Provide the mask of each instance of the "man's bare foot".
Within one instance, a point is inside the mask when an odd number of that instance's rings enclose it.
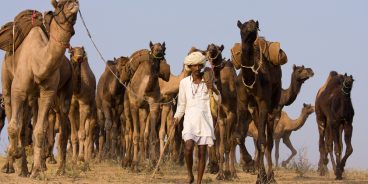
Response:
[[[194,182],[194,178],[193,174],[191,175],[189,175],[188,178],[188,183],[190,184]]]

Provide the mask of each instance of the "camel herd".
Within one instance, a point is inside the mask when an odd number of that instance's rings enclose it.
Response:
[[[19,47],[13,52],[6,52],[2,67],[2,90],[0,116],[0,132],[4,124],[5,114],[9,123],[7,129],[9,140],[7,151],[7,160],[1,171],[5,173],[15,173],[14,161],[20,159],[20,176],[36,177],[51,164],[57,163],[53,155],[54,142],[57,142],[59,162],[58,174],[65,174],[67,147],[72,153],[72,163],[83,163],[88,171],[92,157],[98,162],[107,159],[119,159],[123,168],[128,167],[137,172],[147,163],[152,167],[157,165],[160,154],[173,163],[183,164],[183,152],[181,136],[182,124],[174,128],[173,119],[180,80],[190,75],[184,68],[178,76],[171,74],[170,67],[165,58],[166,43],[149,43],[149,49],[138,50],[129,57],[123,56],[107,62],[104,71],[96,85],[96,78],[89,65],[86,50],[82,47],[71,47],[69,43],[74,33],[74,26],[79,8],[79,0],[51,0],[52,4],[55,9],[48,24],[50,30],[46,32],[39,27],[32,28]],[[215,146],[209,148],[208,157],[208,171],[213,174],[217,173],[217,179],[222,180],[236,178],[236,146],[240,145],[240,162],[244,171],[258,173],[257,183],[266,183],[275,182],[271,155],[274,143],[276,143],[276,166],[279,166],[279,145],[281,138],[292,153],[281,165],[285,167],[297,153],[290,140],[291,133],[301,128],[310,114],[316,112],[319,135],[320,160],[318,169],[321,175],[327,174],[328,153],[337,179],[341,179],[347,159],[352,154],[351,137],[354,112],[350,95],[354,79],[350,76],[332,71],[325,83],[318,92],[315,105],[304,104],[298,119],[292,119],[282,110],[284,106],[292,104],[299,93],[304,82],[314,75],[313,69],[294,65],[289,89],[282,89],[281,80],[282,73],[281,65],[287,61],[286,55],[280,47],[275,55],[270,53],[270,48],[276,46],[258,36],[259,22],[251,20],[243,23],[239,21],[237,25],[240,32],[239,50],[230,61],[222,57],[223,45],[209,44],[206,50],[191,48],[189,52],[200,51],[207,56],[215,78],[215,85],[221,100],[217,102],[213,114],[216,138]],[[256,152],[253,158],[245,146],[245,140],[247,136],[253,137]],[[33,146],[33,164],[30,172],[27,165],[26,146]],[[342,132],[344,132],[346,152],[342,158]],[[268,162],[267,173],[264,164],[264,157]],[[70,58],[64,55],[69,48]],[[170,145],[168,150],[164,150],[166,143]],[[57,133],[59,141],[54,141]]]

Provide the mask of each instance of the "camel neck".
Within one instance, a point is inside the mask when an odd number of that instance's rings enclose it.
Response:
[[[291,125],[289,129],[289,131],[296,131],[302,127],[305,123],[309,115],[310,114],[308,114],[302,110],[301,114],[300,115],[297,119],[293,120],[292,119]]]
[[[295,100],[300,91],[302,84],[301,82],[298,82],[296,78],[292,76],[290,86],[285,90],[286,89],[282,89],[281,95],[279,103],[280,106],[283,106],[292,104]]]

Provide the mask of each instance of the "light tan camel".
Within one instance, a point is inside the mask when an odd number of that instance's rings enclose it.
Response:
[[[37,177],[41,169],[41,156],[45,141],[45,136],[44,131],[48,125],[48,113],[52,105],[55,101],[55,97],[60,84],[60,75],[59,70],[65,61],[64,53],[74,32],[73,27],[76,21],[79,4],[78,0],[62,0],[58,2],[56,0],[52,0],[52,4],[55,9],[54,17],[50,26],[50,40],[40,27],[33,28],[23,42],[18,48],[14,54],[14,60],[11,64],[13,70],[13,80],[3,79],[2,80],[13,82],[5,85],[11,85],[11,91],[8,86],[6,94],[7,101],[11,102],[10,120],[8,128],[9,142],[7,163],[4,165],[3,170],[11,171],[14,160],[22,150],[22,145],[18,145],[19,141],[18,136],[21,132],[21,127],[25,124],[24,111],[27,109],[26,104],[29,96],[38,97],[38,112],[32,116],[37,118],[33,131],[34,141],[34,162],[31,177]],[[59,155],[63,161],[60,164],[59,171],[65,170],[65,155]],[[62,127],[67,123],[62,122]],[[12,57],[8,55],[5,59]],[[69,109],[61,109],[64,111]],[[66,144],[62,146],[66,148]]]
[[[158,83],[158,79],[159,77],[166,81],[168,81],[170,77],[170,67],[166,62],[164,57],[165,53],[165,41],[163,44],[159,43],[154,44],[150,43],[151,52],[146,50],[137,52],[132,55],[129,65],[130,68],[137,68],[132,72],[132,76],[126,93],[126,99],[130,103],[124,103],[124,112],[126,120],[126,131],[130,130],[133,126],[133,149],[132,170],[138,171],[138,151],[140,150],[143,156],[142,150],[144,150],[144,141],[142,136],[142,131],[146,125],[145,119],[140,117],[147,117],[148,111],[149,108],[149,138],[150,160],[155,167],[158,159],[159,147],[156,126],[158,122],[159,115],[160,87]],[[138,60],[134,59],[138,53],[139,57],[146,55],[146,59]],[[130,159],[127,155],[125,161],[126,164]],[[131,150],[127,150],[127,154],[128,156]]]
[[[170,78],[167,82],[160,78],[159,81],[160,91],[161,95],[161,102],[166,103],[174,99],[178,93],[179,91],[179,85],[181,80],[187,76],[191,74],[183,68],[181,72],[178,76],[172,75],[171,73]],[[172,129],[173,123],[172,125],[173,109],[173,103],[169,103],[167,104],[163,104],[161,107],[161,124],[159,132],[160,146],[160,154],[163,154],[163,150],[165,142],[164,141],[166,135],[175,134],[175,128],[173,133],[172,133],[168,131]],[[175,136],[172,136],[170,140],[166,140],[171,143],[170,144],[169,154],[173,154],[173,158],[177,158],[178,154],[177,150],[173,148],[175,147],[174,140]]]
[[[275,141],[275,152],[276,166],[278,166],[279,154],[279,144],[281,139],[282,139],[284,143],[291,151],[292,152],[288,159],[282,162],[282,165],[284,168],[297,153],[290,140],[290,136],[293,131],[296,131],[300,129],[305,123],[310,114],[314,112],[314,106],[313,106],[309,104],[303,104],[303,109],[302,107],[301,113],[297,119],[291,119],[286,112],[282,111],[280,118],[274,128],[274,133],[273,137]],[[248,135],[249,136],[254,138],[255,144],[258,137],[258,131],[254,123],[254,121],[253,121],[249,124]],[[257,157],[259,153],[255,152],[255,157]]]
[[[89,169],[88,164],[91,157],[92,151],[92,140],[93,132],[92,132],[96,122],[96,100],[95,102],[96,81],[95,77],[89,65],[87,55],[83,47],[75,47],[70,49],[70,59],[73,69],[74,78],[73,81],[73,93],[69,115],[71,126],[71,138],[73,153],[73,162],[76,163],[77,159],[77,150],[79,150],[78,156],[78,160],[85,162],[86,169]]]
[[[99,137],[98,160],[102,160],[104,153],[108,153],[112,158],[115,152],[116,140],[119,132],[117,128],[121,121],[121,115],[123,112],[123,104],[125,89],[123,85],[119,81],[119,79],[114,76],[113,73],[120,77],[121,73],[121,69],[128,63],[129,59],[128,57],[122,57],[118,58],[113,61],[108,61],[104,71],[100,78],[98,82],[96,100],[98,121]],[[112,71],[111,73],[110,68]]]

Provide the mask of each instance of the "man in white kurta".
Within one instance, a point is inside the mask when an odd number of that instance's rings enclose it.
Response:
[[[193,158],[193,152],[194,144],[198,144],[198,172],[197,183],[201,183],[204,171],[206,158],[207,146],[213,146],[215,138],[213,122],[210,109],[210,104],[209,89],[212,89],[212,83],[204,81],[202,75],[201,71],[207,59],[201,52],[193,52],[186,57],[184,63],[186,71],[191,71],[191,75],[181,80],[179,87],[178,102],[177,110],[174,116],[174,123],[177,124],[184,115],[182,137],[185,142],[184,153],[188,174],[188,183],[191,183],[195,180],[192,172]]]

